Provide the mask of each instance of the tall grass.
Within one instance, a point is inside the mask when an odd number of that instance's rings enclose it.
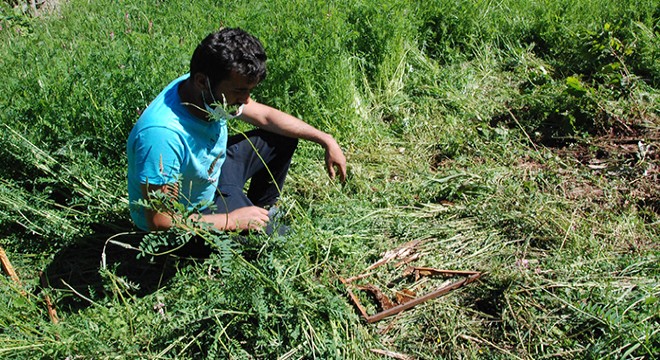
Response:
[[[0,242],[16,265],[24,284],[18,285],[1,276],[0,354],[13,358],[118,357],[161,358],[377,358],[371,349],[386,349],[419,358],[652,358],[660,351],[658,263],[658,97],[658,5],[653,1],[434,1],[423,3],[400,1],[277,1],[263,2],[95,2],[71,1],[35,19],[2,3],[0,110]],[[101,251],[108,238],[137,247],[126,209],[124,146],[134,120],[166,83],[187,70],[190,55],[200,38],[221,26],[239,26],[261,38],[269,55],[267,78],[253,97],[289,112],[336,136],[349,157],[349,181],[342,185],[326,179],[320,147],[303,142],[294,160],[281,202],[293,231],[284,237],[254,238],[229,245],[218,237],[219,254],[199,262],[172,258],[136,259],[135,252],[107,242],[108,268],[100,269]],[[486,272],[478,282],[371,326],[363,322],[349,302],[339,278],[359,274],[388,250],[411,240],[422,240],[416,265]],[[389,266],[370,279],[392,297],[401,268]],[[42,300],[45,292],[55,298],[61,324],[50,324]],[[51,287],[41,289],[37,273],[46,269]],[[621,142],[602,144],[601,134],[620,134]],[[377,305],[363,297],[371,312]]]

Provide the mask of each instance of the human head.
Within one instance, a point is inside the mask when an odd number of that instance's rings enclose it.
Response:
[[[259,83],[266,77],[266,56],[264,48],[257,38],[239,28],[226,28],[210,34],[196,47],[190,62],[190,71],[191,77],[197,73],[201,73],[207,76],[212,87],[216,86],[219,82],[228,78],[230,73],[234,71],[238,74],[244,76],[252,82]]]

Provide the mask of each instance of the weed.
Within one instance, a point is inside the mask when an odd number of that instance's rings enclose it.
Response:
[[[422,5],[396,0],[375,3],[349,1],[193,2],[80,2],[62,2],[58,11],[33,17],[0,2],[1,79],[0,118],[0,244],[8,251],[23,282],[22,288],[3,276],[0,281],[0,354],[13,358],[118,357],[155,358],[376,358],[371,349],[386,349],[418,358],[653,358],[659,351],[658,225],[658,12],[657,1],[432,1]],[[321,164],[322,148],[301,142],[282,195],[292,226],[287,236],[232,238],[196,223],[167,233],[137,234],[129,223],[125,195],[125,139],[138,115],[169,80],[187,71],[190,54],[200,37],[222,26],[239,26],[261,38],[268,53],[269,78],[254,91],[254,97],[293,114],[336,136],[349,157],[349,181],[343,185],[328,181]],[[424,240],[414,265],[485,271],[482,280],[374,325],[364,324],[351,306],[339,278],[358,274],[387,251],[412,240]],[[216,250],[206,261],[158,254],[198,236]],[[51,325],[42,301],[45,291],[54,299],[62,322]],[[392,265],[376,277],[383,290],[402,269]],[[40,288],[37,273],[45,267],[52,289]],[[185,220],[189,209],[173,209]]]

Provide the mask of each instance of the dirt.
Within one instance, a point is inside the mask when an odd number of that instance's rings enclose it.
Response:
[[[596,201],[603,200],[609,191],[610,197],[619,201],[620,206],[634,206],[641,212],[647,214],[648,221],[656,221],[660,213],[660,128],[634,129],[622,134],[612,133],[591,138],[589,141],[573,143],[562,147],[551,149],[568,164],[576,164],[579,172],[586,171],[594,176],[580,177],[574,175],[566,177],[566,182],[562,184],[566,197],[570,199],[590,199]],[[606,180],[607,189],[603,189],[589,178],[598,179],[599,184]]]

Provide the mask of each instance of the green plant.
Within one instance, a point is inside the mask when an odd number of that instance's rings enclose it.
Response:
[[[547,358],[652,358],[658,351],[658,155],[658,8],[655,1],[441,1],[420,4],[397,0],[374,3],[349,1],[191,2],[80,1],[62,2],[58,11],[35,18],[16,14],[2,2],[0,110],[0,242],[17,268],[22,285],[0,276],[0,354],[9,358],[121,357],[150,358],[379,358],[371,349],[385,349],[417,358],[524,359]],[[139,113],[167,82],[187,71],[189,56],[200,37],[220,26],[240,26],[261,38],[269,55],[269,76],[253,93],[258,100],[278,107],[334,134],[349,156],[349,180],[345,185],[329,181],[321,164],[322,148],[301,141],[282,195],[293,230],[285,236],[249,236],[239,241],[197,223],[144,238],[131,226],[125,199],[125,139]],[[483,271],[486,275],[478,282],[375,324],[362,323],[338,278],[360,275],[386,251],[419,239],[418,258],[405,265]],[[217,251],[205,261],[154,255],[170,250],[197,235]],[[55,282],[41,289],[37,272],[57,261],[69,264],[60,275],[70,286]],[[404,269],[393,264],[376,269],[372,280],[391,295],[390,284]],[[42,299],[47,292],[54,301],[62,322],[50,324]],[[185,223],[194,210],[169,207]],[[118,262],[110,258],[114,247],[129,253]],[[98,267],[103,245],[107,243],[106,266]],[[92,282],[78,286],[66,280],[77,276]],[[149,206],[172,204],[157,195]],[[139,272],[156,279],[152,284],[135,275]],[[144,256],[135,261],[141,243]]]

